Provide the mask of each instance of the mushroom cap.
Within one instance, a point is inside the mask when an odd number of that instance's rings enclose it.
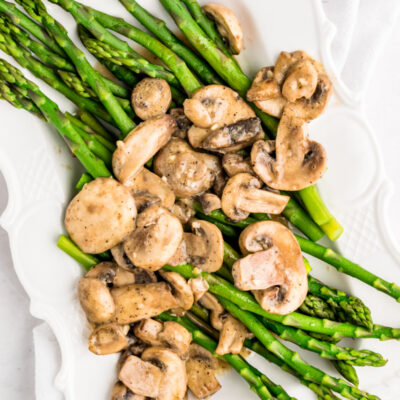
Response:
[[[164,282],[158,282],[146,284],[134,284],[128,285],[118,288],[112,288],[111,293],[115,306],[114,321],[120,324],[128,324],[139,321],[144,318],[148,318],[156,316],[165,311],[177,306],[177,301],[171,292],[168,285]]]
[[[126,136],[123,141],[117,141],[117,149],[114,151],[112,161],[113,171],[118,180],[125,184],[131,180],[139,173],[146,162],[157,153],[159,149],[167,143],[176,128],[176,124],[174,118],[169,115],[165,114],[148,119],[141,123]]]
[[[196,397],[201,399],[206,398],[217,392],[221,387],[215,375],[216,370],[218,367],[218,360],[206,349],[192,342],[189,349],[189,357],[186,362],[186,369],[188,380],[188,387]]]
[[[146,343],[153,346],[162,346],[162,342],[158,336],[163,329],[163,324],[160,322],[150,318],[144,319],[134,326],[134,333],[137,338]]]
[[[172,99],[171,91],[169,85],[165,80],[157,78],[144,78],[136,85],[132,92],[132,106],[136,115],[142,120],[146,120],[153,117],[161,115],[166,113],[171,103]]]
[[[285,315],[296,310],[303,302],[307,294],[308,288],[307,273],[299,244],[291,231],[283,225],[274,221],[261,221],[250,225],[242,231],[238,242],[243,254],[254,253],[240,259],[234,263],[232,270],[236,286],[240,288],[255,289],[254,293],[261,306],[267,311],[276,314]]]
[[[327,162],[327,155],[324,147],[320,144],[308,138],[307,127],[304,120],[295,116],[291,110],[286,108],[279,124],[275,144],[275,148],[271,147],[271,142],[259,141],[254,144],[251,151],[251,161],[254,170],[264,183],[275,189],[292,191],[299,190],[314,184],[320,179],[326,170]],[[274,151],[276,155],[275,159],[269,154]]]
[[[155,347],[150,347],[143,352],[142,356],[142,360],[152,362],[156,365],[161,365],[163,373],[159,388],[159,393],[157,397],[158,400],[181,400],[185,399],[187,387],[187,376],[184,362],[181,359],[175,352],[167,348]]]
[[[300,61],[311,58],[306,52],[302,50],[298,50],[290,53],[288,52],[282,51],[279,55],[274,68],[274,77],[278,84],[281,85],[283,84],[289,72],[294,65]]]
[[[188,132],[188,139],[192,146],[196,148],[201,148],[209,151],[223,154],[237,151],[247,147],[257,140],[264,138],[265,135],[262,129],[261,122],[257,117],[246,119],[227,125],[215,130],[200,128],[196,126],[191,127]]]
[[[180,356],[184,356],[187,352],[191,343],[192,339],[192,334],[184,327],[180,324],[174,321],[165,321],[164,324],[163,331],[158,335],[163,344],[166,345],[174,351]]]
[[[219,302],[215,296],[208,292],[205,292],[199,300],[199,302],[202,306],[211,311],[210,316],[210,320],[212,327],[219,331],[223,328],[223,315],[225,314],[225,310]]]
[[[156,198],[160,204],[158,204],[168,209],[172,207],[175,201],[175,195],[168,183],[163,180],[157,175],[145,168],[143,168],[140,173],[131,180],[128,187],[135,199],[135,202],[140,213],[141,208],[139,206],[140,200],[148,196]],[[142,211],[143,209],[143,200],[142,202]]]
[[[209,287],[209,285],[205,279],[201,276],[197,276],[196,278],[189,278],[188,282],[192,290],[194,297],[194,301],[196,302],[208,291]]]
[[[118,376],[119,380],[133,392],[133,393],[147,397],[157,398],[161,392],[161,383],[164,377],[164,375],[160,368],[152,363],[133,355],[129,355],[122,366]]]
[[[243,32],[239,21],[233,12],[228,8],[224,6],[217,4],[208,4],[203,6],[203,10],[210,19],[214,21],[217,29],[219,33],[228,45],[231,53],[236,55],[240,53],[243,47]]]
[[[78,246],[83,251],[90,254],[95,254],[107,251],[122,241],[122,239],[133,231],[134,227],[134,220],[136,216],[136,209],[134,201],[128,189],[112,178],[98,178],[93,181],[86,184],[80,192],[72,199],[67,208],[65,218],[65,226],[68,233],[71,238]]]
[[[220,333],[218,344],[215,353],[219,355],[232,354],[239,354],[242,349],[244,341],[246,338],[248,333],[246,327],[239,321],[231,315],[227,315],[224,319],[222,329]]]
[[[156,271],[163,267],[175,253],[182,239],[183,233],[183,229],[179,219],[166,209],[159,206],[155,205],[146,209],[138,215],[137,222],[137,227],[134,232],[125,239],[124,245],[124,249],[128,257],[134,265],[152,271]]]
[[[212,193],[205,193],[200,196],[199,197],[198,199],[201,205],[202,209],[206,215],[210,214],[212,211],[216,210],[221,209],[221,201],[219,197],[216,194]]]
[[[99,355],[104,355],[116,353],[120,352],[128,346],[128,340],[126,336],[126,328],[120,325],[113,323],[101,325],[94,330],[91,334],[88,341],[89,345],[89,350],[93,353]],[[127,328],[129,329],[129,325]]]
[[[111,394],[111,400],[145,400],[147,399],[143,396],[134,394],[121,382],[116,382],[114,386],[113,387]]]
[[[221,128],[226,125],[230,125],[240,121],[255,117],[255,113],[250,107],[237,93],[227,86],[219,85],[208,85],[198,90],[190,99],[186,99],[183,103],[185,115],[197,126],[201,128],[210,128],[214,130]]]
[[[167,281],[171,288],[172,293],[176,300],[179,307],[173,309],[172,311],[177,314],[182,314],[182,310],[185,311],[189,310],[192,306],[194,302],[194,297],[190,286],[184,278],[179,274],[175,272],[165,271],[159,271],[160,275]]]
[[[175,202],[171,209],[171,212],[179,219],[182,224],[187,224],[191,218],[195,216],[195,211],[192,207],[191,202],[192,204],[192,199],[180,199]]]
[[[216,156],[211,155],[194,151],[183,139],[173,138],[167,145],[163,147],[154,160],[154,169],[155,173],[167,181],[177,197],[188,198],[204,192],[210,189],[214,183],[216,177],[221,171],[219,160]]]
[[[277,194],[270,191],[260,189],[261,185],[259,179],[248,173],[239,173],[228,180],[223,192],[221,200],[222,208],[223,212],[231,219],[235,221],[241,220],[247,218],[250,213],[261,213],[280,214],[286,206],[289,200],[288,196]]]
[[[101,323],[108,322],[113,317],[115,310],[115,305],[109,289],[105,283],[95,278],[85,278],[80,279],[78,286],[78,294],[81,305],[89,321],[96,323]]]
[[[189,129],[192,125],[191,121],[187,118],[184,112],[183,108],[174,108],[170,110],[170,114],[175,120],[177,127],[173,134],[173,137],[177,137],[182,139],[186,139],[187,135]]]
[[[94,267],[86,274],[86,278],[95,278],[101,281],[106,284],[111,284],[115,287],[120,287],[128,284],[135,283],[136,280],[134,275],[133,270],[127,270],[123,268],[119,268],[117,264],[112,262],[106,261],[98,264]]]
[[[235,175],[239,173],[244,173],[255,174],[251,166],[250,158],[242,156],[243,155],[232,153],[228,153],[223,156],[222,161],[222,165],[224,170],[229,177],[233,177]]]

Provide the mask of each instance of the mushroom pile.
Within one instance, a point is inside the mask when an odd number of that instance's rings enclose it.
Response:
[[[85,185],[67,207],[65,226],[71,238],[85,253],[96,254],[110,250],[113,260],[100,263],[90,270],[78,285],[79,300],[90,324],[89,350],[99,356],[121,352],[117,382],[112,391],[112,400],[152,398],[162,400],[185,399],[188,387],[197,398],[205,398],[219,390],[220,386],[215,374],[218,366],[216,355],[239,354],[249,333],[244,325],[225,310],[216,297],[208,292],[208,284],[200,275],[187,280],[177,273],[163,270],[163,266],[193,265],[197,273],[219,271],[224,262],[224,238],[219,228],[210,221],[195,218],[193,203],[198,201],[205,216],[219,209],[233,222],[244,220],[252,213],[281,214],[287,205],[290,197],[279,190],[298,190],[316,182],[326,170],[326,154],[322,146],[308,138],[306,122],[320,114],[328,101],[331,86],[322,66],[304,52],[281,53],[275,66],[264,68],[258,73],[247,95],[259,108],[281,118],[276,139],[266,140],[261,121],[245,100],[229,87],[218,84],[208,85],[198,90],[178,108],[171,109],[171,89],[163,79],[145,78],[137,84],[132,93],[132,105],[135,112],[143,121],[118,143],[112,159],[114,178],[99,178]],[[289,229],[275,220],[253,223],[241,232],[238,244],[242,255],[232,266],[232,276],[235,286],[242,291],[251,291],[262,308],[270,313],[287,314],[301,306],[307,293],[307,274],[298,243]],[[209,311],[211,325],[220,334],[214,355],[191,341],[193,335],[176,321],[160,321],[157,316],[166,311],[179,316],[185,315],[194,305]],[[213,19],[235,55],[242,49],[242,33],[236,19],[223,7],[208,5],[204,11]]]

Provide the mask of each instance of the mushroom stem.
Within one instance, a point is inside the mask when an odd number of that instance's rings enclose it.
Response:
[[[263,400],[273,400],[274,398],[263,381],[263,374],[252,366],[243,358],[239,355],[227,354],[220,356],[215,353],[218,344],[211,338],[204,333],[193,323],[187,317],[179,317],[166,313],[162,313],[157,317],[163,321],[175,321],[183,326],[192,333],[193,341],[211,352],[214,356],[222,359],[228,362],[249,384],[251,389]]]

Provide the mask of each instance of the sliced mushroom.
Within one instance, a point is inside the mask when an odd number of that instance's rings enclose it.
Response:
[[[282,115],[284,107],[288,101],[282,96],[280,86],[274,76],[274,67],[264,67],[257,73],[251,87],[247,93],[246,97],[248,101],[252,101],[259,109],[275,117],[280,118]]]
[[[202,296],[207,292],[209,288],[209,284],[208,283],[203,277],[199,276],[198,277],[189,279],[188,283],[189,283],[190,286],[194,296],[194,300],[195,302],[199,301]]]
[[[171,311],[179,315],[188,310],[192,307],[194,301],[194,297],[190,287],[186,280],[182,276],[175,272],[165,271],[161,271],[159,272],[163,279],[165,279],[171,287],[172,293],[175,298],[178,306]]]
[[[128,342],[127,333],[129,329],[129,325],[122,326],[115,323],[110,323],[108,324],[101,325],[94,330],[91,334],[88,341],[89,345],[89,350],[95,354],[100,355],[104,355],[116,353],[120,352],[128,346]]]
[[[123,286],[127,284],[135,283],[135,276],[133,271],[120,268],[115,263],[111,262],[101,262],[94,267],[86,274],[86,278],[95,278],[100,280],[109,285],[111,285],[111,283],[113,287],[119,287]]]
[[[112,178],[98,178],[93,181],[86,184],[83,188],[73,199],[69,204],[66,211],[65,220],[65,227],[72,240],[78,245],[81,250],[87,253],[94,254],[100,253],[110,249],[122,241],[122,239],[133,231],[134,227],[134,220],[136,216],[136,209],[134,200],[130,194],[129,190]]]
[[[235,318],[228,314],[223,320],[223,324],[219,339],[218,345],[215,353],[219,355],[232,354],[239,354],[242,349],[244,341],[246,338],[248,333],[246,327],[239,321]]]
[[[145,318],[150,318],[177,306],[177,301],[171,292],[168,285],[164,282],[156,282],[158,283],[140,284],[133,284],[124,286],[120,288],[112,288],[111,292],[115,305],[114,321],[120,324],[127,324],[135,322]]]
[[[327,160],[326,151],[322,145],[309,139],[308,136],[306,123],[300,118],[294,116],[290,109],[286,109],[279,124],[275,147],[271,146],[271,142],[259,141],[253,145],[251,153],[251,161],[254,170],[264,183],[275,189],[292,191],[299,190],[314,184],[320,179],[326,170]],[[275,158],[271,157],[271,152],[275,152]]]
[[[168,209],[172,207],[175,201],[175,195],[170,186],[157,175],[145,168],[143,168],[140,173],[133,178],[129,184],[129,188],[135,199],[135,202],[139,212],[152,205],[156,202],[160,205]],[[149,202],[153,204],[148,204]]]
[[[133,355],[130,355],[123,364],[118,377],[120,381],[134,393],[147,397],[156,398],[161,394],[161,383],[164,378],[164,373],[160,368],[152,363]]]
[[[136,115],[141,119],[144,120],[161,115],[166,113],[171,103],[172,99],[171,91],[169,85],[165,80],[157,78],[144,78],[136,85],[132,92],[132,106]]]
[[[211,311],[210,316],[210,320],[211,324],[216,330],[221,331],[223,327],[223,323],[222,321],[225,310],[216,298],[211,293],[207,292],[199,299],[199,304]]]
[[[201,195],[198,199],[201,205],[202,209],[206,215],[210,214],[212,211],[216,210],[221,209],[221,202],[220,198],[216,195],[212,193],[206,193]]]
[[[204,192],[210,189],[214,183],[216,177],[221,170],[221,166],[217,157],[208,154],[196,152],[183,140],[173,138],[168,144],[161,149],[154,161],[154,170],[156,174],[160,176],[168,182],[177,197],[188,198]]]
[[[292,67],[296,65],[298,62],[311,58],[305,51],[299,50],[290,53],[282,51],[279,55],[274,68],[274,77],[278,84],[282,85],[287,77]]]
[[[208,85],[198,90],[190,99],[186,99],[184,103],[184,111],[186,116],[197,126],[201,128],[209,128],[213,130],[219,129],[226,125],[230,125],[242,120],[246,120],[255,117],[255,113],[239,95],[229,87],[221,85]]]
[[[228,8],[224,6],[217,4],[208,4],[203,6],[203,10],[210,19],[214,21],[217,29],[219,33],[228,46],[231,53],[236,55],[240,53],[243,47],[243,32],[239,21],[233,12]]]
[[[239,154],[232,153],[228,153],[223,156],[222,161],[222,165],[227,175],[231,177],[240,173],[244,173],[255,174],[251,166],[250,158],[245,157]]]
[[[124,249],[128,257],[134,265],[151,271],[155,271],[163,267],[175,253],[182,239],[183,233],[183,229],[179,219],[163,207],[155,206],[151,206],[138,215],[137,222],[137,229],[124,241]]]
[[[189,349],[189,357],[186,362],[186,369],[188,380],[188,387],[192,392],[196,398],[201,399],[211,396],[218,391],[221,387],[215,375],[216,370],[218,367],[218,361],[208,350],[192,342]]]
[[[174,118],[169,115],[163,115],[151,118],[146,121],[141,123],[128,134],[123,141],[117,141],[117,148],[114,153],[112,161],[114,174],[120,182],[126,184],[131,180],[139,173],[146,162],[157,153],[159,149],[167,143],[176,128],[176,124]]]
[[[142,360],[154,363],[156,365],[161,367],[162,373],[162,377],[160,381],[158,396],[150,396],[158,398],[156,400],[184,400],[186,395],[187,385],[187,378],[185,364],[177,354],[170,349],[154,347],[150,347],[143,352],[142,356]]]
[[[116,382],[116,383],[113,387],[111,394],[111,400],[146,400],[146,396],[137,395],[135,394],[131,391],[121,382]]]
[[[186,139],[188,131],[192,124],[190,120],[185,116],[183,108],[175,108],[170,110],[170,115],[175,119],[177,127],[173,134],[174,137],[177,137],[182,139]]]
[[[137,338],[146,343],[153,346],[162,346],[162,342],[158,336],[163,329],[163,324],[160,322],[150,318],[146,319],[142,319],[134,328],[134,333]]]
[[[277,194],[270,191],[260,189],[261,187],[260,181],[252,175],[247,173],[239,173],[228,180],[223,192],[221,202],[223,212],[231,219],[235,221],[241,220],[247,218],[250,213],[261,213],[280,214],[286,206],[289,200],[288,196]]]
[[[307,274],[299,244],[291,231],[280,223],[273,221],[261,221],[250,225],[240,234],[239,243],[241,249],[244,254],[253,253],[235,262],[232,269],[232,274],[234,278],[235,286],[243,290],[252,290],[257,300],[265,311],[277,314],[284,315],[294,311],[302,304],[307,294],[308,287]]]
[[[193,200],[189,199],[181,199],[177,201],[176,201],[171,210],[172,213],[179,219],[182,224],[187,224],[190,220],[195,215],[195,211],[192,207]]]
[[[134,341],[134,343],[129,345],[127,349],[122,352],[117,363],[117,369],[118,373],[119,373],[128,357],[132,355],[139,357],[141,356],[143,352],[148,346],[148,345],[138,339],[138,338],[130,336],[129,339],[130,341]]]

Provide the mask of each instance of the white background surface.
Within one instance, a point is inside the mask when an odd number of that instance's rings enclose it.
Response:
[[[14,272],[10,255],[7,236],[0,227],[0,316],[1,320],[0,339],[0,398],[14,400],[34,398],[34,359],[32,337],[32,328],[40,322],[31,317],[29,311],[29,301]],[[390,178],[395,183],[395,193],[390,203],[391,219],[396,237],[400,241],[400,209],[397,205],[400,197],[400,129],[399,125],[400,105],[400,19],[383,50],[365,100],[365,107],[371,123],[380,141],[386,170]],[[4,182],[0,177],[0,214],[5,207],[7,200],[7,192]],[[1,130],[0,135],[12,134],[12,132]],[[337,138],[345,143],[346,138]]]

